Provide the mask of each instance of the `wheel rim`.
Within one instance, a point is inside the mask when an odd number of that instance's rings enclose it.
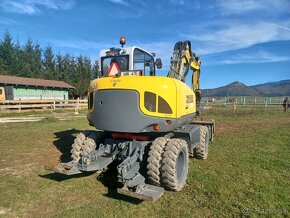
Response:
[[[177,178],[179,182],[182,182],[184,177],[186,164],[186,156],[184,150],[181,150],[178,156],[176,164],[177,174]]]

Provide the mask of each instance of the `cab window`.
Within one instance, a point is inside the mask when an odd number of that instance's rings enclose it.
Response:
[[[141,72],[143,76],[145,75],[146,76],[154,75],[154,60],[152,56],[141,50],[136,48],[134,51],[133,55],[133,66],[134,70],[142,71]]]
[[[151,92],[145,92],[144,95],[144,105],[147,110],[151,112],[156,112],[156,94]]]
[[[108,76],[109,72],[109,70],[112,66],[113,63],[116,63],[120,71],[128,71],[129,69],[129,56],[127,55],[121,55],[119,56],[110,56],[101,58],[101,73],[103,77],[104,77]]]

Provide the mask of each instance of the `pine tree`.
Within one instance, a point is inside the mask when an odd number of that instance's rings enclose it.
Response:
[[[91,59],[87,56],[84,56],[83,62],[84,60],[84,66],[83,73],[82,86],[84,87],[83,96],[87,95],[87,88],[89,84],[92,79],[93,70],[92,63]]]
[[[63,65],[63,74],[62,78],[64,78],[64,81],[68,83],[71,83],[72,79],[73,71],[74,71],[74,67],[73,63],[72,58],[69,54],[67,54],[63,57],[62,61]]]
[[[14,47],[14,63],[12,69],[12,74],[16,76],[19,75],[21,75],[21,72],[24,72],[24,54],[23,50],[20,45],[20,42],[17,40]]]
[[[24,60],[23,67],[23,72],[19,72],[19,76],[29,77],[33,77],[34,76],[33,73],[34,64],[33,55],[34,46],[32,40],[29,38],[26,43],[24,47],[23,56]]]
[[[33,77],[38,78],[42,78],[42,50],[39,44],[37,42],[34,46],[33,53],[33,66],[32,71]]]
[[[56,79],[55,72],[55,63],[53,51],[51,46],[49,45],[45,48],[44,52],[43,67],[44,67],[43,72],[45,80],[46,79]]]
[[[93,80],[99,77],[99,64],[98,60],[95,60],[94,64],[93,65],[91,77],[91,80]]]
[[[10,32],[6,32],[4,36],[4,39],[2,43],[1,41],[0,52],[0,60],[1,58],[0,67],[2,68],[1,72],[8,75],[12,75],[13,73],[12,71],[14,59],[14,54],[13,56],[14,50],[14,46],[12,40],[12,38],[9,33]]]
[[[77,93],[77,85],[76,85],[78,80],[76,75],[77,69],[77,65],[76,58],[72,56],[68,55],[69,67],[66,71],[67,72],[69,72],[69,76],[70,84],[76,88],[76,89],[71,90],[69,94],[75,98],[75,97],[79,97],[79,95]]]
[[[61,80],[64,81],[63,76],[63,70],[64,72],[63,65],[63,59],[60,53],[56,55],[55,62],[55,74],[57,78],[57,80]]]
[[[77,57],[76,62],[76,68],[74,76],[73,81],[75,85],[77,97],[78,95],[81,99],[85,94],[85,90],[83,86],[83,81],[84,63],[84,59],[82,55],[81,55]]]
[[[0,75],[6,75],[7,73],[5,69],[5,66],[2,59],[0,57]]]

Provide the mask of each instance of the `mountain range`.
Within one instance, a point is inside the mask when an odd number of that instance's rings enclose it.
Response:
[[[225,86],[212,89],[206,89],[202,90],[203,96],[206,97],[212,97],[233,96],[286,96],[290,96],[290,80],[281,80],[283,81],[272,82],[261,84],[256,85],[252,86],[248,86],[238,81],[229,84]]]

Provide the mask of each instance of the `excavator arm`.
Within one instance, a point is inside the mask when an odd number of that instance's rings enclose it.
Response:
[[[201,62],[198,56],[194,55],[196,54],[191,51],[191,45],[190,41],[186,41],[182,42],[180,41],[175,44],[174,48],[173,55],[171,58],[171,64],[170,69],[168,73],[168,77],[177,79],[181,81],[185,82],[187,76],[190,69],[192,72],[192,81],[191,79],[193,90],[196,95],[197,111],[199,111],[200,103],[202,96],[202,94],[199,85],[200,70]]]
[[[200,68],[201,62],[199,58],[191,51],[191,45],[190,41],[186,41],[182,42],[180,41],[175,44],[174,48],[173,55],[171,58],[171,64],[170,69],[168,75],[168,77],[174,78],[182,81],[185,82],[185,80],[190,69],[191,71],[192,69],[192,81],[193,91],[195,91],[200,88],[199,87],[199,82]]]

